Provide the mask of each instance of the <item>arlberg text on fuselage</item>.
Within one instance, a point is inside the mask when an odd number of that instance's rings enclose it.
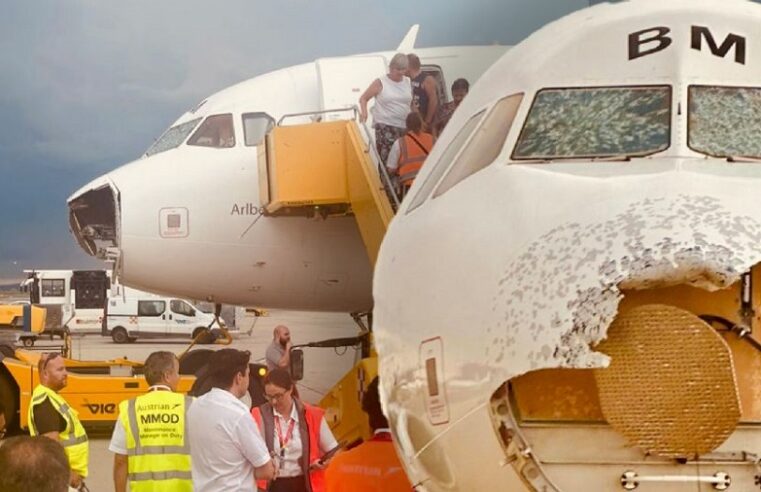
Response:
[[[473,87],[433,149],[384,238],[374,276],[374,316],[383,401],[411,480],[432,491],[467,490],[660,491],[759,490],[756,457],[761,455],[761,351],[761,289],[754,288],[761,278],[761,124],[760,5],[742,1],[643,0],[595,6],[550,24],[507,52]]]
[[[85,252],[115,261],[116,270],[123,283],[157,292],[242,305],[341,311],[365,311],[372,307],[371,288],[372,269],[352,216],[333,216],[325,220],[306,220],[302,217],[271,217],[264,214],[258,150],[266,133],[285,115],[356,106],[360,95],[373,80],[385,74],[392,52],[337,58],[327,58],[261,75],[212,95],[176,121],[141,158],[96,179],[75,193],[69,200],[71,228]],[[504,46],[415,49],[425,67],[437,74],[444,95],[452,81],[462,76],[474,82],[505,50]],[[287,117],[282,124],[309,123],[318,118],[353,118],[352,112]]]

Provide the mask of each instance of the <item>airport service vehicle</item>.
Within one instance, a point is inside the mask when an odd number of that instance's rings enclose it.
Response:
[[[0,330],[4,331],[8,330],[13,332],[15,338],[23,343],[23,345],[29,347],[33,346],[36,339],[45,329],[47,312],[45,308],[31,305],[28,303],[19,303],[18,302],[5,305],[0,305]]]
[[[48,313],[45,330],[49,334],[62,337],[67,330],[74,333],[100,333],[103,320],[103,311],[110,286],[110,278],[105,270],[24,270],[28,278],[21,284],[21,288],[29,293],[30,303],[46,308]]]
[[[224,324],[220,317],[218,322],[213,314],[206,313],[195,307],[186,300],[155,295],[120,286],[120,292],[115,292],[108,300],[105,323],[103,325],[103,336],[109,336],[117,343],[132,342],[140,338],[185,338],[194,339],[203,337],[205,342],[210,337],[211,331],[220,329]]]
[[[84,426],[95,431],[112,428],[118,413],[118,404],[122,401],[145,393],[148,387],[142,374],[143,363],[123,358],[95,361],[71,359],[68,333],[60,350],[64,356],[68,374],[68,384],[61,393],[72,407],[76,409]],[[17,348],[4,337],[0,337],[0,399],[5,409],[5,416],[9,432],[13,434],[21,432],[28,426],[27,415],[31,393],[39,381],[37,365],[41,353]],[[193,343],[179,355],[181,379],[177,391],[198,395],[208,389],[205,367],[213,351],[209,349],[192,349]],[[264,402],[262,378],[266,375],[266,365],[252,363],[249,390],[250,405],[259,405]],[[219,338],[219,343],[230,344],[231,338]]]
[[[181,117],[145,156],[89,183],[68,200],[73,232],[85,252],[115,261],[115,270],[138,285],[168,290],[175,281],[190,296],[240,304],[371,312],[382,399],[398,451],[412,482],[428,491],[481,490],[600,491],[759,490],[761,342],[761,266],[761,126],[761,66],[759,62],[761,6],[747,1],[639,0],[591,7],[548,25],[505,54],[477,81],[441,136],[393,220],[363,127],[330,105],[337,93],[353,103],[366,83],[338,85],[340,66],[355,75],[371,56],[319,61],[268,74],[218,93]],[[232,146],[203,147],[196,144],[214,124],[227,120],[237,138]],[[355,413],[363,382],[359,370],[349,374],[356,396],[328,409],[332,424]],[[198,200],[211,183],[232,199]],[[179,167],[186,179],[166,188]]]

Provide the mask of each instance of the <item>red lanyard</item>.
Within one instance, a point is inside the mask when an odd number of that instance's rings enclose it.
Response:
[[[294,430],[295,420],[291,418],[288,427],[285,437],[283,437],[282,432],[280,421],[285,419],[279,416],[276,417],[275,427],[280,446],[280,454],[281,458],[284,457],[285,449],[290,441]]]

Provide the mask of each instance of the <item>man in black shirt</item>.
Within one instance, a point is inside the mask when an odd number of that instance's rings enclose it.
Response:
[[[424,129],[428,132],[432,131],[434,119],[439,105],[436,81],[433,76],[427,74],[421,70],[421,63],[419,57],[414,54],[408,54],[408,75],[411,80],[411,84],[413,89],[413,109],[419,113],[425,125]]]

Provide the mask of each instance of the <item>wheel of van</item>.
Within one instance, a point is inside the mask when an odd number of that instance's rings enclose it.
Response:
[[[129,337],[125,328],[118,326],[120,327],[115,327],[112,331],[112,338],[114,342],[119,344],[126,343]]]
[[[197,327],[192,334],[192,339],[196,339],[200,334],[200,338],[198,338],[198,343],[203,344],[209,344],[213,343],[214,339],[212,334],[207,327]]]
[[[26,337],[21,339],[24,347],[32,347],[34,344],[34,339],[32,338]]]

